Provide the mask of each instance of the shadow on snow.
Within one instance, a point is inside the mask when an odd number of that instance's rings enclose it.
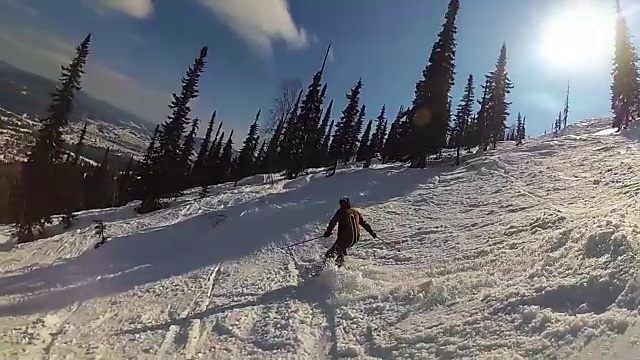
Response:
[[[171,225],[112,239],[98,250],[90,249],[79,256],[53,265],[35,269],[23,274],[0,277],[0,295],[24,295],[23,301],[0,306],[0,316],[30,314],[64,308],[76,302],[107,296],[128,291],[136,287],[204,268],[216,263],[232,260],[251,254],[272,242],[281,242],[288,237],[300,237],[307,231],[306,226],[318,221],[326,222],[336,209],[338,197],[345,195],[350,196],[356,207],[365,207],[406,195],[446,168],[439,168],[420,170],[396,166],[379,169],[368,169],[339,173],[326,179],[321,175],[310,175],[307,182],[301,177],[299,186],[286,192],[267,195],[247,202],[236,204],[217,212],[200,214]],[[213,229],[208,219],[217,215],[226,216],[226,220]]]

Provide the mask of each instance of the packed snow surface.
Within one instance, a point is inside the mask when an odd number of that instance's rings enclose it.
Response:
[[[342,169],[329,179],[317,171],[290,181],[277,176],[255,176],[233,187],[229,184],[214,187],[209,197],[200,200],[193,191],[164,210],[144,215],[134,215],[135,205],[80,213],[76,228],[31,244],[1,247],[0,265],[0,353],[11,358],[194,359],[417,359],[619,358],[637,352],[640,291],[637,284],[640,211],[639,142],[619,134],[594,135],[609,124],[596,121],[570,127],[558,138],[529,139],[524,145],[502,144],[498,150],[467,156],[459,167],[448,164],[426,169],[410,169],[401,165],[377,165],[370,169]],[[320,236],[343,194],[349,196],[378,233],[379,241],[366,236],[349,252],[344,269],[330,268],[314,279],[304,276],[304,263],[312,263],[329,247],[331,239],[315,240],[294,248],[294,258],[279,248],[286,244]],[[109,241],[96,250],[91,221],[103,219]]]

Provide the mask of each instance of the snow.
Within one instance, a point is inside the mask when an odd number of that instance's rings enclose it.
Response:
[[[200,200],[195,189],[164,210],[144,215],[134,215],[135,202],[124,207],[80,212],[76,227],[35,243],[6,247],[0,261],[0,354],[26,358],[298,359],[567,358],[638,356],[640,289],[638,275],[639,204],[639,144],[623,134],[595,135],[611,123],[605,119],[569,126],[559,138],[530,139],[523,145],[501,144],[498,150],[467,157],[459,167],[447,164],[426,169],[376,164],[369,169],[343,168],[327,179],[320,169],[294,180],[262,175],[212,188],[209,197]],[[365,236],[350,252],[343,269],[329,268],[316,278],[304,277],[304,264],[314,262],[330,244],[330,239],[315,240],[294,248],[294,259],[279,247],[321,235],[343,194],[349,196],[385,242]],[[97,250],[91,224],[98,219],[104,220],[109,241]]]
[[[616,131],[617,133],[617,128],[608,128],[610,129],[605,129],[597,132],[593,135],[599,136],[606,135],[610,135],[615,133]]]

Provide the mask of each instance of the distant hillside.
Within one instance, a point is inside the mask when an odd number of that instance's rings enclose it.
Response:
[[[44,77],[17,68],[0,60],[0,107],[18,114],[26,113],[40,116],[44,115],[50,100],[50,95],[56,86],[56,82]],[[94,119],[99,119],[105,122],[120,126],[149,132],[153,131],[155,125],[148,121],[103,101],[92,97],[81,90],[76,96],[72,121],[82,120],[85,116]]]

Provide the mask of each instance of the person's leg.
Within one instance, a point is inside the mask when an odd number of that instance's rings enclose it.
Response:
[[[344,257],[346,254],[346,250],[340,250],[335,260],[336,265],[340,268],[341,267],[344,265]]]
[[[333,258],[334,254],[335,255],[336,250],[337,240],[327,251],[324,256],[324,262],[326,262],[329,258]]]

